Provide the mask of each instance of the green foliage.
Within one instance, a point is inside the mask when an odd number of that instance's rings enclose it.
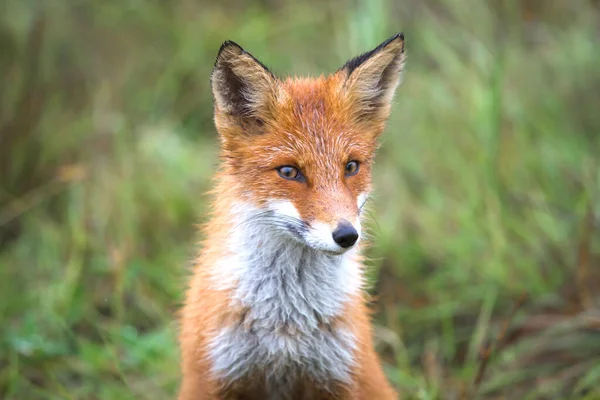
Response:
[[[159,399],[173,397],[179,381],[176,315],[196,241],[194,225],[203,220],[207,207],[206,196],[217,161],[209,76],[220,43],[229,38],[241,44],[282,76],[328,73],[400,30],[406,33],[408,60],[406,71],[375,168],[371,261],[374,293],[378,294],[376,340],[390,378],[409,399],[464,398],[481,367],[480,348],[499,333],[513,303],[525,291],[531,300],[516,313],[511,331],[500,340],[478,390],[480,396],[515,398],[599,398],[600,350],[597,332],[600,312],[594,289],[599,287],[599,210],[600,54],[597,47],[600,18],[596,2],[430,1],[289,2],[285,1],[222,2],[125,0],[32,2],[7,0],[0,4],[0,255],[0,395],[4,399]]]

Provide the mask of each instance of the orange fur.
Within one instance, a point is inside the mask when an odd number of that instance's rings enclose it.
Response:
[[[262,382],[265,371],[258,369],[251,372],[243,379],[226,385],[212,370],[209,343],[221,328],[249,325],[246,316],[251,305],[235,302],[233,290],[216,287],[214,281],[216,265],[231,254],[230,237],[238,227],[231,217],[231,211],[241,199],[258,207],[264,207],[272,200],[290,200],[304,222],[318,221],[333,228],[340,220],[355,221],[359,213],[357,198],[371,189],[371,168],[379,137],[389,113],[393,93],[398,83],[404,55],[404,37],[398,35],[356,67],[343,68],[330,76],[313,79],[288,79],[282,82],[272,75],[250,55],[234,44],[223,45],[213,75],[213,89],[215,93],[215,121],[221,140],[221,167],[215,177],[211,217],[203,229],[206,238],[196,262],[181,316],[181,331],[180,336],[183,378],[179,400],[267,399],[269,394]],[[357,346],[353,351],[354,362],[348,382],[333,382],[329,388],[324,388],[300,370],[287,399],[353,399],[357,400],[396,399],[397,395],[385,378],[377,355],[374,350],[366,294],[358,293],[345,300],[343,313],[318,325],[320,330],[347,329],[354,335]],[[305,182],[281,179],[276,169],[284,164],[298,167],[306,178]],[[344,166],[351,160],[359,161],[360,171],[354,176],[344,176]],[[297,334],[293,326],[283,326],[287,336],[293,338]],[[360,255],[351,260],[357,268],[361,268]],[[245,85],[239,93],[235,92],[237,85]]]

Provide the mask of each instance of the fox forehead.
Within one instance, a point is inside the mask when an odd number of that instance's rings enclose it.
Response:
[[[339,82],[335,82],[338,77],[334,75],[329,77],[309,78],[290,78],[280,83],[286,97],[273,109],[271,118],[265,121],[264,132],[247,143],[251,147],[265,155],[265,149],[270,150],[272,162],[281,164],[290,163],[302,168],[309,166],[317,161],[329,161],[324,167],[331,167],[331,163],[343,163],[355,159],[368,163],[376,148],[375,135],[364,131],[370,129],[356,123],[348,117],[348,111],[344,96],[339,93]]]
[[[295,129],[317,138],[330,135],[348,140],[360,139],[356,131],[357,126],[349,116],[348,111],[349,107],[347,96],[340,91],[341,82],[338,75],[332,75],[327,77],[309,78],[288,78],[280,84],[285,94],[285,99],[275,111],[276,120],[289,129]]]

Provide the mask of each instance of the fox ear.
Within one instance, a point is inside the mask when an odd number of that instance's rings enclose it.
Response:
[[[225,114],[235,118],[240,122],[260,122],[268,112],[270,103],[274,98],[276,91],[276,79],[273,75],[265,66],[235,43],[227,40],[220,48],[211,76],[212,90],[215,101],[216,112]]]
[[[388,118],[392,101],[397,87],[400,83],[405,58],[404,47],[404,33],[399,33],[384,42],[374,49],[348,61],[339,71],[346,74],[343,88],[346,96],[350,97],[354,114],[360,119],[383,119]]]

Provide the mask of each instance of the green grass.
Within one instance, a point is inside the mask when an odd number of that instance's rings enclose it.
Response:
[[[204,219],[217,150],[208,77],[220,43],[229,38],[239,43],[281,75],[316,75],[336,70],[346,59],[373,47],[399,30],[406,34],[408,56],[406,71],[375,167],[376,198],[372,205],[374,246],[369,251],[373,292],[377,294],[376,341],[389,377],[409,399],[470,399],[473,381],[481,366],[479,353],[487,341],[501,348],[492,355],[477,393],[481,398],[532,399],[600,398],[599,274],[600,94],[599,10],[595,2],[437,1],[288,2],[284,1],[216,2],[130,0],[29,2],[6,0],[0,3],[0,294],[0,397],[7,399],[172,399],[179,383],[176,318],[190,261],[196,252],[195,225]],[[528,293],[528,301],[508,318],[521,293]],[[511,327],[498,344],[496,338],[507,320]]]

